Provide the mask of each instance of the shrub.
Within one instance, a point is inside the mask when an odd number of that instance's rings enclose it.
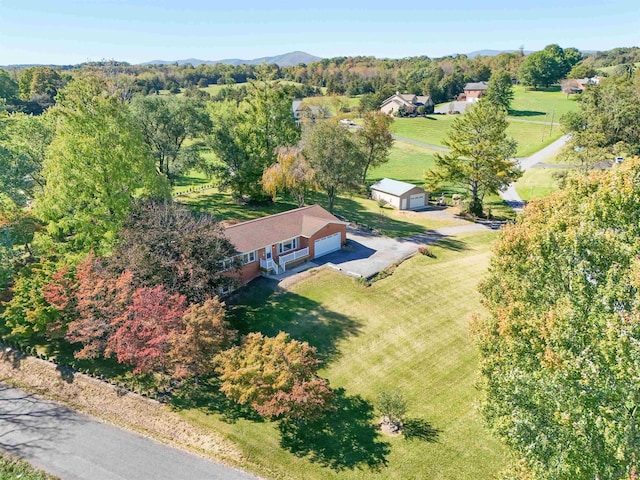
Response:
[[[389,392],[383,392],[378,396],[377,403],[378,409],[383,417],[388,420],[388,422],[397,424],[402,422],[403,417],[406,413],[407,403],[402,394],[397,391],[391,391]]]
[[[432,250],[426,247],[419,247],[418,251],[421,254],[431,258],[436,258],[436,257]]]

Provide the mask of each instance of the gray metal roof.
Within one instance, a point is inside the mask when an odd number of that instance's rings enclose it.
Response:
[[[396,196],[400,196],[415,188],[423,188],[416,185],[392,179],[384,178],[375,184],[371,186],[371,188],[379,191],[391,194]]]
[[[464,88],[465,91],[474,91],[481,90],[479,91],[487,90],[488,86],[488,82],[470,82],[472,83],[467,83]]]

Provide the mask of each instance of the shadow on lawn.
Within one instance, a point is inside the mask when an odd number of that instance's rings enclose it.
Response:
[[[403,421],[402,435],[408,440],[415,440],[424,441],[430,443],[436,443],[438,440],[439,434],[442,430],[434,428],[429,422],[419,418],[410,418]]]
[[[546,115],[547,112],[534,111],[526,110],[509,110],[508,113],[509,116],[517,117],[532,116],[542,116]]]
[[[379,469],[387,465],[387,457],[390,451],[389,444],[382,440],[374,424],[374,407],[360,396],[347,396],[342,388],[336,391],[335,408],[316,420],[308,422],[282,421],[279,425],[281,436],[281,446],[299,457],[307,457],[312,461],[337,471],[366,466],[373,469]]]
[[[360,323],[353,319],[327,309],[321,303],[291,292],[278,290],[276,281],[260,278],[253,281],[245,288],[227,302],[230,306],[228,319],[241,335],[257,331],[269,336],[276,336],[281,330],[287,333],[294,339],[307,342],[317,349],[318,356],[324,363],[337,356],[336,342],[345,337],[359,334]]]

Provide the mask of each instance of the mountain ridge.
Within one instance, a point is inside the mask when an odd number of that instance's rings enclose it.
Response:
[[[181,60],[175,60],[171,61],[163,60],[154,60],[142,63],[139,65],[168,65],[177,63],[178,65],[191,64],[195,66],[203,64],[208,65],[220,64],[239,65],[243,64],[250,65],[258,65],[263,63],[272,64],[276,64],[281,67],[294,66],[302,63],[306,64],[321,60],[323,57],[318,57],[302,51],[294,51],[274,56],[270,56],[253,59],[245,59],[233,58],[217,60],[204,60],[192,58]]]

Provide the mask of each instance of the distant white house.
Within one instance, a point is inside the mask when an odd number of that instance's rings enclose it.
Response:
[[[383,200],[388,204],[400,210],[417,209],[426,206],[428,199],[428,195],[423,188],[413,184],[391,179],[385,178],[370,187],[371,191],[371,198],[374,200]]]

